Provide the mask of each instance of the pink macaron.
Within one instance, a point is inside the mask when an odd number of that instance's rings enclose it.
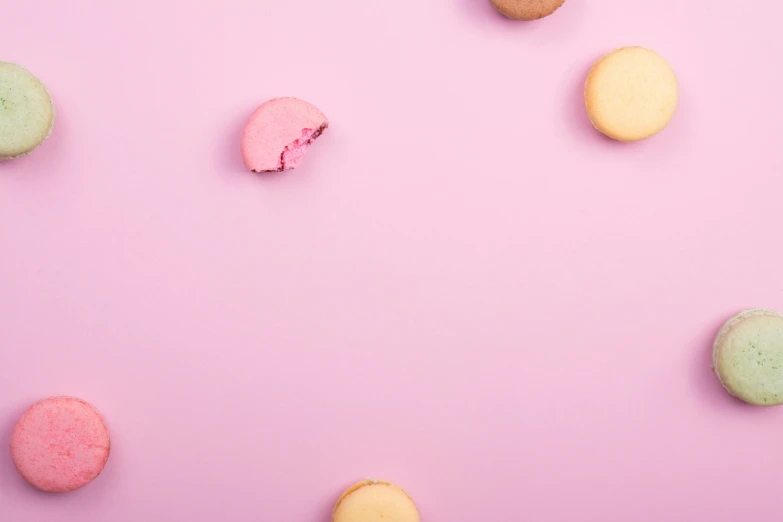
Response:
[[[243,131],[241,142],[241,151],[247,168],[255,172],[279,172],[296,168],[301,164],[306,149],[328,126],[328,120],[320,110],[310,103],[294,98],[288,97],[271,99],[256,109],[250,117]]]
[[[14,464],[21,476],[34,487],[47,492],[68,492],[81,488],[97,477],[104,468],[110,452],[110,442],[109,433],[102,416],[96,408],[82,400],[69,397],[53,397],[35,403],[22,416],[13,430],[11,441],[11,453]]]

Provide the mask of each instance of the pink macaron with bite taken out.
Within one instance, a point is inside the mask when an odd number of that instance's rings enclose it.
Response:
[[[17,470],[24,479],[33,486],[43,491],[57,493],[68,492],[81,488],[97,477],[104,468],[110,454],[110,441],[108,429],[99,411],[89,403],[72,397],[52,397],[33,404],[22,416],[14,428],[11,439],[11,456]]]
[[[319,137],[328,126],[328,120],[320,110],[310,103],[295,98],[288,97],[272,99],[264,103],[252,113],[242,133],[241,150],[245,164],[252,172],[280,172],[297,168],[301,164],[305,151],[313,141]]]

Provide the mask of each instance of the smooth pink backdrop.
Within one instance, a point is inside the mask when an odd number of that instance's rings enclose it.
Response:
[[[113,436],[113,453],[103,476],[81,491],[63,496],[40,495],[17,477],[7,451],[0,451],[0,520],[11,522],[327,522],[335,497],[351,482],[369,476],[397,481],[414,495],[425,522],[584,522],[781,521],[783,409],[747,408],[724,393],[710,371],[710,343],[722,320],[746,306],[783,307],[781,217],[783,117],[781,6],[771,1],[742,10],[731,0],[571,0],[553,17],[531,24],[506,22],[484,0],[108,1],[23,1],[3,5],[0,59],[23,63],[46,82],[58,106],[52,139],[30,157],[0,164],[0,447],[6,447],[14,421],[31,402],[51,394],[72,394],[90,400],[106,414]],[[595,58],[623,44],[651,46],[670,61],[681,82],[681,107],[667,131],[643,144],[623,145],[604,139],[589,127],[581,99],[584,77]],[[250,111],[267,98],[286,95],[311,100],[331,118],[331,126],[295,172],[257,176],[244,171],[239,149],[240,130]]]

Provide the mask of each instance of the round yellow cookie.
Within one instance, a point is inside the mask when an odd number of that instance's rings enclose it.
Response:
[[[673,117],[678,103],[678,86],[676,77],[668,62],[652,50],[641,47],[625,47],[613,51],[596,62],[588,75],[585,87],[585,102],[589,118],[596,129],[610,138],[624,142],[639,141],[652,136],[664,129]]]
[[[42,143],[51,133],[55,119],[55,109],[50,96],[42,82],[20,65],[0,61],[0,160],[13,159],[30,153]]]
[[[411,499],[404,490],[387,482],[367,480],[357,483],[346,490],[337,502],[332,514],[332,522],[420,522],[419,512]]]

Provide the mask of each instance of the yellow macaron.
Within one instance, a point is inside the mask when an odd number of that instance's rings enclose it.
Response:
[[[666,60],[652,50],[641,47],[624,47],[611,52],[595,63],[588,75],[585,87],[585,102],[588,115],[595,128],[610,138],[624,142],[631,142],[649,138],[664,129],[673,117],[678,104],[678,84],[675,74]]]
[[[399,487],[387,482],[372,480],[366,480],[353,485],[341,495],[334,508],[331,522],[421,522],[417,509],[409,495]]]

